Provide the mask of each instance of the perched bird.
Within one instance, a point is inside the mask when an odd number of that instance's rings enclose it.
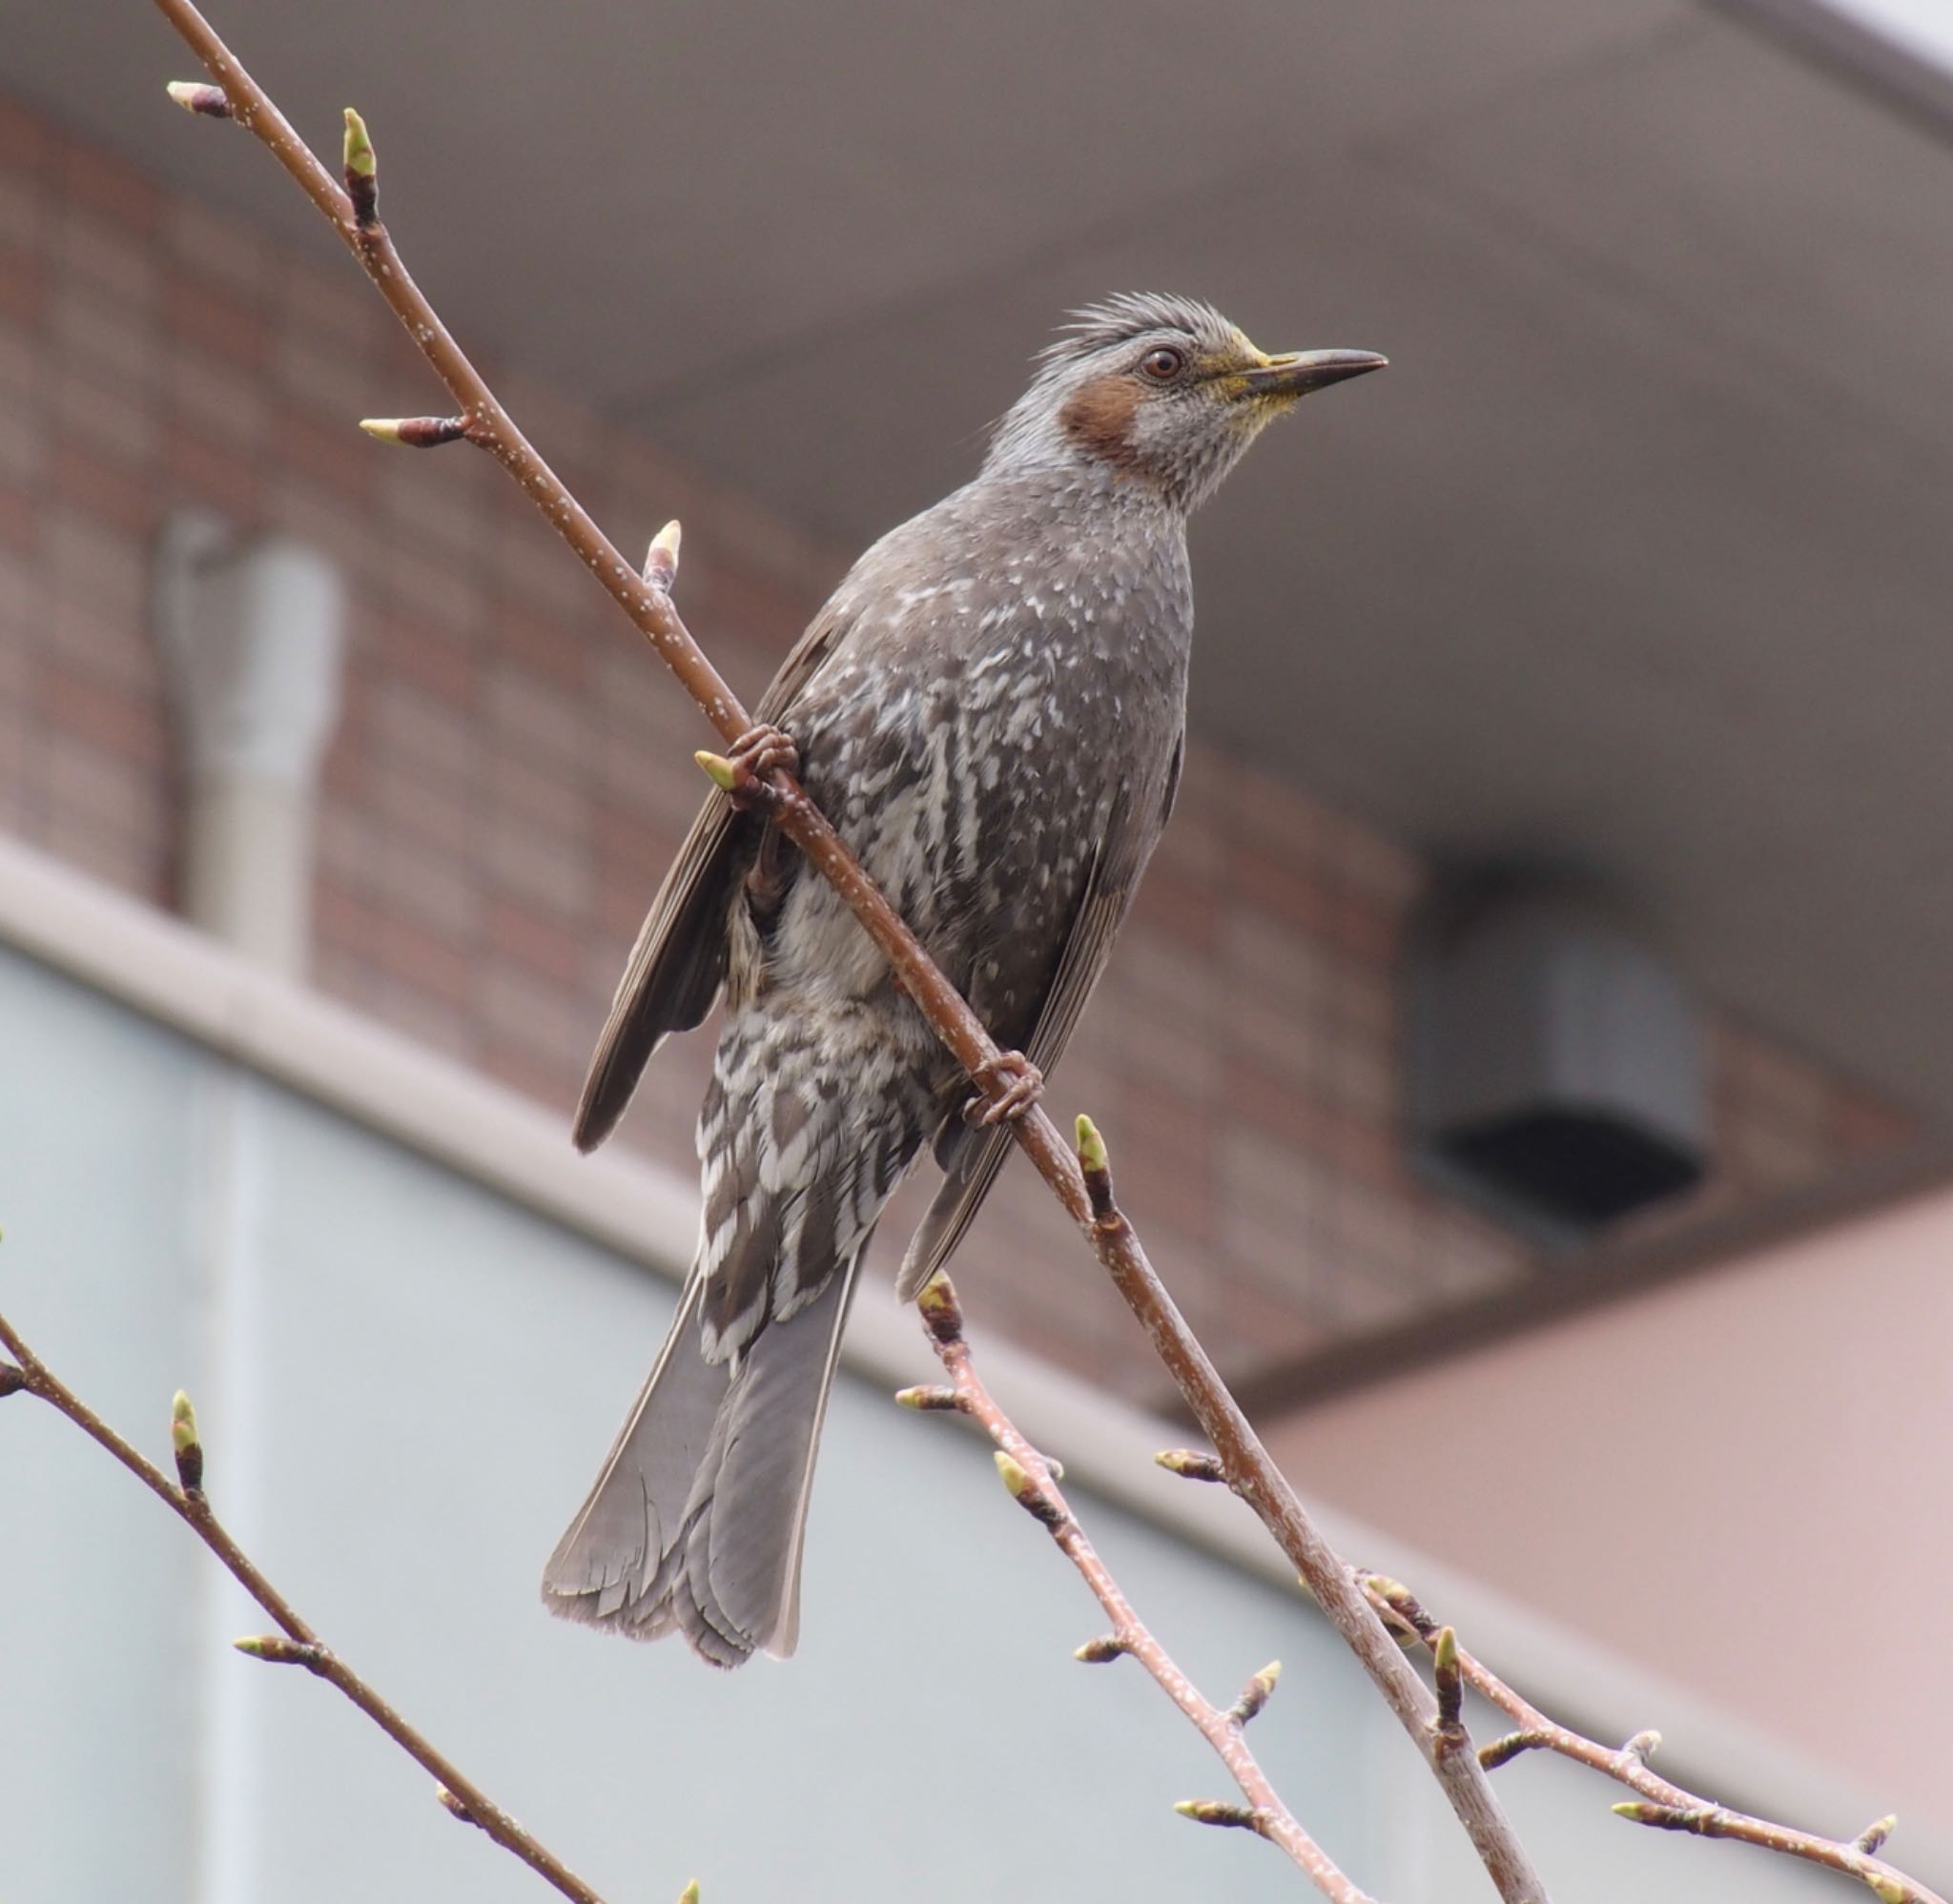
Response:
[[[701,1021],[723,992],[725,1022],[697,1129],[704,1208],[698,1252],[666,1343],[588,1498],[547,1564],[543,1596],[553,1611],[645,1640],[679,1628],[701,1656],[724,1668],[795,1645],[801,1546],[817,1442],[857,1270],[886,1200],[927,1142],[947,1177],[907,1250],[897,1292],[912,1298],[953,1253],[997,1176],[1019,1116],[1072,1034],[1172,806],[1182,756],[1193,607],[1184,527],[1265,424],[1309,392],[1384,365],[1372,353],[1326,350],[1270,358],[1210,306],[1176,297],[1128,294],[1083,311],[1043,354],[1029,389],[1001,420],[976,479],[883,538],[863,555],[784,662],[735,757],[758,773],[789,766],[1011,1057],[989,1103],[979,1100],[842,900],[762,816],[711,795],[651,906],[598,1044],[573,1132],[586,1151],[609,1134],[658,1042]]]

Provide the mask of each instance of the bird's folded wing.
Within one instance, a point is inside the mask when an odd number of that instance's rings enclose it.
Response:
[[[652,1053],[669,1033],[693,1028],[709,1013],[726,975],[728,915],[748,858],[762,830],[761,822],[740,812],[715,792],[708,798],[656,895],[625,969],[595,1049],[572,1127],[575,1145],[586,1152],[599,1145],[618,1122]],[[761,699],[755,719],[779,722],[836,644],[843,625],[829,605],[802,635]]]
[[[1142,870],[1169,813],[1178,783],[1182,753],[1176,747],[1162,801],[1141,799],[1116,804],[1112,823],[1089,870],[1049,989],[1023,1053],[1041,1071],[1056,1065],[1101,972]],[[951,1257],[977,1214],[1011,1148],[1014,1139],[1008,1123],[986,1129],[964,1124],[954,1112],[937,1144],[936,1158],[948,1177],[911,1240],[896,1282],[897,1299],[911,1301]]]
[[[698,814],[641,928],[595,1049],[571,1130],[578,1149],[590,1151],[606,1137],[620,1117],[651,1054],[668,1033],[696,1026],[709,1011],[724,978],[727,959],[726,917],[742,857],[731,849],[745,816],[714,792]]]

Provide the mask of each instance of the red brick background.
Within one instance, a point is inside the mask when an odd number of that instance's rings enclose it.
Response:
[[[176,754],[148,616],[150,548],[163,520],[191,504],[311,541],[344,564],[354,611],[344,717],[327,766],[319,853],[316,978],[324,990],[566,1113],[626,947],[702,789],[689,754],[705,736],[689,704],[494,464],[461,448],[430,456],[377,447],[353,427],[358,417],[437,409],[440,394],[384,309],[329,243],[290,256],[0,101],[0,826],[159,906],[172,901]],[[1091,1109],[1113,1140],[1123,1198],[1223,1365],[1241,1372],[1511,1282],[1532,1260],[1515,1238],[1413,1182],[1398,1144],[1397,946],[1423,872],[1412,853],[1278,783],[1237,773],[1195,749],[1175,822],[1074,1054],[1053,1084],[1054,1110]],[[544,389],[504,375],[507,405],[624,547],[638,547],[669,514],[688,523],[681,596],[689,623],[750,698],[843,568],[848,552],[819,547]],[[1717,1176],[1694,1208],[1758,1198],[1908,1133],[1891,1109],[1724,1014],[1713,1026]],[[1146,1395],[1158,1380],[1125,1316],[1027,1170],[1014,1167],[964,1253],[961,1273],[976,1314],[1101,1381]],[[623,1138],[688,1167],[704,1038],[661,1056]]]

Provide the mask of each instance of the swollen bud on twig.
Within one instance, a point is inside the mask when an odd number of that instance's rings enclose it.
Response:
[[[203,1488],[204,1460],[194,1409],[186,1393],[179,1390],[174,1397],[172,1412],[172,1438],[176,1470],[180,1485],[186,1495],[198,1496]]]
[[[1206,1825],[1260,1831],[1262,1825],[1261,1814],[1251,1807],[1220,1801],[1188,1801],[1177,1802],[1174,1809],[1177,1813]]]
[[[1459,1728],[1461,1721],[1463,1686],[1455,1630],[1448,1626],[1440,1629],[1434,1644],[1434,1676],[1440,1727],[1449,1730]]]
[[[1266,1704],[1278,1682],[1282,1671],[1282,1663],[1278,1660],[1270,1663],[1253,1675],[1227,1715],[1237,1726],[1244,1726],[1257,1716]]]
[[[299,1665],[315,1671],[319,1669],[324,1658],[323,1648],[317,1645],[298,1642],[281,1635],[269,1634],[240,1638],[233,1642],[234,1648],[246,1656],[276,1664]]]
[[[0,1400],[12,1395],[25,1388],[27,1380],[24,1372],[17,1366],[10,1362],[0,1364]]]
[[[1225,1470],[1218,1456],[1204,1452],[1183,1449],[1168,1449],[1157,1453],[1154,1458],[1157,1464],[1170,1472],[1190,1480],[1212,1483],[1223,1483],[1228,1479]]]
[[[1716,1814],[1714,1807],[1704,1805],[1684,1809],[1642,1801],[1614,1804],[1611,1809],[1617,1815],[1655,1829],[1688,1832],[1699,1835],[1721,1835],[1709,1829]]]
[[[442,445],[466,438],[470,427],[469,418],[457,416],[446,418],[426,417],[407,419],[361,419],[358,427],[378,440],[424,449]]]
[[[894,1399],[898,1405],[917,1411],[961,1411],[961,1401],[955,1388],[939,1385],[919,1385],[905,1388],[894,1393]]]
[[[1080,1113],[1076,1119],[1076,1138],[1079,1160],[1082,1171],[1109,1172],[1109,1155],[1101,1135],[1091,1117]]]
[[[362,119],[353,108],[344,110],[343,178],[357,226],[369,230],[377,221],[377,158]]]
[[[681,529],[678,520],[666,523],[650,543],[642,571],[647,585],[668,594],[675,582],[680,558]]]
[[[1482,1770],[1489,1771],[1496,1770],[1526,1751],[1545,1745],[1545,1740],[1536,1732],[1522,1730],[1508,1734],[1488,1743],[1478,1750],[1477,1757]]]
[[[1101,1135],[1090,1117],[1080,1113],[1076,1119],[1076,1142],[1078,1157],[1095,1221],[1104,1222],[1116,1218],[1108,1151]]]
[[[1125,1655],[1129,1649],[1125,1642],[1114,1635],[1110,1634],[1093,1638],[1075,1649],[1074,1658],[1083,1663],[1094,1664],[1110,1663]]]
[[[1059,1510],[1042,1493],[1028,1471],[1007,1452],[1000,1449],[993,1453],[997,1469],[1008,1490],[1022,1507],[1048,1529],[1055,1529],[1061,1525],[1062,1518]]]
[[[1621,1750],[1622,1758],[1643,1766],[1660,1749],[1663,1735],[1657,1730],[1650,1729],[1636,1733],[1624,1744]]]
[[[945,1273],[938,1272],[919,1293],[916,1301],[926,1328],[938,1343],[947,1346],[961,1341],[963,1326],[959,1302],[953,1284]]]
[[[739,770],[730,760],[708,750],[699,750],[694,753],[694,760],[708,777],[723,791],[730,794],[738,787],[740,778]]]
[[[1899,1879],[1875,1873],[1863,1875],[1866,1885],[1883,1904],[1908,1904],[1909,1892],[1907,1886]]]
[[[1856,1840],[1857,1849],[1868,1855],[1872,1855],[1881,1851],[1899,1822],[1896,1814],[1889,1814],[1872,1823]]]
[[[695,1879],[689,1883],[679,1899],[677,1904],[700,1904],[701,1893],[699,1882]]]
[[[444,1784],[437,1783],[435,1790],[438,1802],[453,1816],[462,1823],[479,1824],[463,1802]]]
[[[171,100],[194,114],[230,120],[235,114],[231,102],[221,88],[207,82],[170,82],[166,89]]]
[[[1363,1576],[1362,1584],[1367,1591],[1386,1606],[1423,1640],[1429,1641],[1437,1632],[1437,1624],[1406,1586],[1390,1577],[1373,1573]]]

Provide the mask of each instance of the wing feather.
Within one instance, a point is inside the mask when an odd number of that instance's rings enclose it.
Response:
[[[595,1049],[571,1130],[578,1149],[591,1151],[615,1128],[653,1052],[669,1033],[694,1028],[709,1012],[725,978],[728,952],[728,917],[745,870],[764,828],[715,792],[707,799],[656,895],[633,947]],[[803,634],[762,696],[755,717],[760,722],[779,722],[835,646],[844,626],[830,604]]]
[[[1182,765],[1183,741],[1175,746],[1161,802],[1120,803],[1088,873],[1049,988],[1023,1051],[1041,1072],[1058,1062],[1100,977],[1146,863],[1171,810]],[[898,1300],[911,1301],[950,1258],[976,1216],[1015,1142],[1008,1125],[986,1129],[962,1123],[959,1110],[945,1122],[935,1154],[948,1177],[911,1240],[896,1283]]]

